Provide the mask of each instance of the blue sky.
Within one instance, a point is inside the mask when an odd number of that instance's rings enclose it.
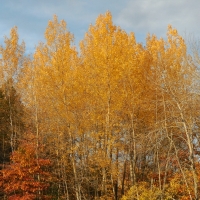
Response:
[[[67,23],[68,30],[75,35],[75,43],[77,45],[87,31],[90,24],[94,24],[99,14],[103,14],[109,10],[112,14],[114,24],[129,32],[131,31],[135,33],[138,42],[145,42],[145,40],[147,33],[155,34],[159,37],[165,37],[168,24],[170,24],[177,29],[182,36],[191,35],[198,39],[200,31],[199,21],[200,21],[200,0],[0,0],[0,43],[2,46],[4,39],[4,35],[9,36],[10,29],[14,26],[17,26],[20,39],[25,41],[26,45],[27,53],[33,53],[35,48],[39,41],[44,41],[44,34],[48,21],[52,19],[53,15],[56,14],[59,20],[64,19]]]

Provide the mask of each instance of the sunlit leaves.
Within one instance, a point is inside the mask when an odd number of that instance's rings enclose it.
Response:
[[[59,21],[56,15],[48,24],[45,33],[45,41],[38,44],[32,58],[22,58],[24,46],[18,44],[18,37],[16,28],[12,29],[10,39],[5,39],[5,47],[0,48],[1,52],[2,80],[16,76],[17,70],[23,60],[23,66],[17,83],[22,96],[22,101],[30,114],[28,120],[29,127],[37,137],[37,145],[42,144],[44,154],[52,160],[53,166],[49,167],[48,160],[39,159],[39,154],[35,150],[31,143],[22,145],[12,156],[13,163],[2,172],[13,184],[4,190],[8,193],[12,190],[18,191],[22,198],[33,198],[22,196],[28,190],[30,195],[39,194],[38,187],[42,189],[42,180],[36,181],[37,173],[46,176],[39,166],[50,169],[56,181],[51,185],[55,198],[72,199],[118,199],[125,193],[124,199],[153,199],[192,198],[197,195],[198,177],[196,166],[198,153],[199,111],[198,81],[197,77],[198,71],[192,60],[192,56],[188,56],[186,43],[177,30],[169,26],[165,39],[149,34],[144,45],[137,42],[133,33],[128,33],[120,27],[113,24],[111,12],[107,12],[98,17],[94,25],[90,25],[81,43],[79,52],[73,45],[74,38],[67,28],[65,20]],[[27,176],[35,185],[31,186],[25,185]],[[19,184],[16,180],[20,180],[24,184]],[[13,196],[15,200],[19,196]]]
[[[1,78],[1,82],[4,81],[8,80],[12,78],[17,75],[19,69],[22,65],[23,61],[23,56],[25,49],[25,45],[23,41],[20,45],[19,43],[18,45],[19,41],[17,30],[17,27],[15,27],[11,29],[10,34],[10,38],[5,37],[5,42],[4,40],[5,46],[0,46],[0,67],[2,71],[1,72],[2,77],[0,77]]]

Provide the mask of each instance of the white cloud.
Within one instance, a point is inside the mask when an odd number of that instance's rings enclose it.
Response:
[[[145,0],[141,1],[133,0],[128,2],[126,6],[122,9],[118,16],[116,21],[122,26],[124,26],[126,30],[131,30],[137,33],[137,32],[145,34],[149,33],[153,34],[153,33],[159,36],[165,36],[168,24],[171,24],[175,28],[182,34],[186,31],[188,33],[197,33],[200,29],[197,25],[198,24],[198,20],[200,16],[199,11],[200,5],[200,1],[175,0]]]

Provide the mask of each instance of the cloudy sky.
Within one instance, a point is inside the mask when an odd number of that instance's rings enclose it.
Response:
[[[170,24],[177,29],[181,35],[192,35],[198,38],[200,33],[200,0],[0,0],[0,44],[3,44],[4,36],[9,36],[9,31],[13,26],[17,26],[20,38],[24,40],[26,44],[27,53],[33,53],[35,47],[39,41],[44,41],[44,34],[48,21],[51,20],[54,14],[58,15],[59,20],[64,19],[67,23],[68,30],[74,34],[76,46],[79,42],[83,37],[85,32],[88,30],[89,24],[94,24],[99,14],[103,14],[109,10],[112,14],[114,24],[129,32],[131,31],[135,33],[138,42],[145,42],[146,33],[153,33],[160,37],[165,37],[168,24]]]

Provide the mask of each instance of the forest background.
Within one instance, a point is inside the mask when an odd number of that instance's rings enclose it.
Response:
[[[4,44],[0,46],[0,78],[1,82],[0,99],[0,178],[1,198],[11,200],[24,199],[65,199],[69,200],[110,199],[116,200],[143,199],[200,199],[199,130],[199,64],[198,43],[187,43],[170,24],[165,39],[148,34],[145,45],[136,41],[134,33],[128,33],[112,23],[112,16],[110,12],[98,16],[94,25],[90,25],[88,30],[80,44],[78,51],[74,44],[74,36],[68,31],[65,20],[59,21],[56,15],[48,24],[45,33],[46,41],[38,44],[33,55],[28,57],[25,53],[25,42],[20,43],[18,34],[17,27],[12,28],[9,37],[5,37]]]

